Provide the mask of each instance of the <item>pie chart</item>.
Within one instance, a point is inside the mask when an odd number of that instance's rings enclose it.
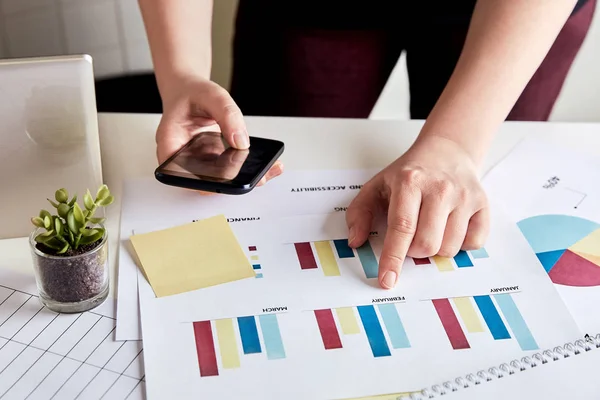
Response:
[[[600,286],[600,224],[583,218],[565,215],[539,215],[518,221],[518,226],[553,282],[561,285],[579,287]]]

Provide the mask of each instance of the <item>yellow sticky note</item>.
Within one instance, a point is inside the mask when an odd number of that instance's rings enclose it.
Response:
[[[252,266],[223,214],[195,222],[154,232],[134,235],[130,238],[142,268],[157,297],[167,296],[255,276]]]

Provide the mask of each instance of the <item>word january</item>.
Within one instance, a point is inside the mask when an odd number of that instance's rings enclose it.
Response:
[[[491,293],[508,292],[518,291],[519,290],[519,286],[512,286],[510,287],[493,288],[491,289],[490,290]]]

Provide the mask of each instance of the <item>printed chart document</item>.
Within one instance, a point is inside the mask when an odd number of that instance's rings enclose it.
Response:
[[[202,395],[212,398],[267,398],[318,399],[346,398],[417,390],[472,370],[477,370],[569,341],[583,336],[527,242],[504,214],[492,208],[493,231],[486,247],[477,251],[462,253],[451,259],[406,260],[397,289],[385,290],[378,288],[374,272],[378,267],[384,231],[374,231],[369,243],[358,249],[348,248],[343,212],[297,217],[273,217],[231,222],[232,228],[251,260],[256,263],[256,277],[158,299],[141,272],[137,272],[148,398],[159,399],[171,396],[182,399],[192,399]],[[256,384],[264,376],[270,377],[267,384]]]
[[[113,336],[116,322],[113,318],[98,313],[94,310],[82,313],[68,314],[55,313],[43,307],[37,295],[37,289],[33,276],[5,269],[0,269],[0,399],[29,399],[98,398],[144,400],[145,389],[142,345],[140,341],[115,341]]]
[[[194,191],[167,186],[152,178],[132,180],[125,183],[123,195],[119,254],[117,320],[116,340],[141,340],[139,308],[137,295],[136,260],[132,259],[129,239],[133,232],[150,231],[156,229],[160,226],[169,227],[187,223],[219,214],[224,214],[231,220],[243,220],[255,218],[257,214],[264,215],[300,215],[314,213],[342,212],[349,205],[364,183],[376,174],[377,170],[365,170],[287,171],[281,176],[243,196],[214,195],[210,196],[201,195]]]
[[[539,141],[529,140],[523,142],[504,160],[487,175],[483,182],[488,195],[504,205],[537,256],[540,267],[547,272],[577,323],[583,331],[592,334],[600,331],[600,316],[595,307],[600,301],[600,185],[600,159],[592,157]]]

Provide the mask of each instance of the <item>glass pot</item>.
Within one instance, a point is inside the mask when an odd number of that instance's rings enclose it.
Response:
[[[105,230],[102,238],[95,243],[81,249],[77,254],[69,255],[53,255],[45,253],[42,247],[34,240],[37,235],[44,232],[43,228],[38,228],[30,234],[29,242],[33,260],[33,264],[36,282],[42,304],[52,311],[63,313],[76,313],[90,310],[102,304],[108,296],[109,290],[109,268],[107,231]]]

